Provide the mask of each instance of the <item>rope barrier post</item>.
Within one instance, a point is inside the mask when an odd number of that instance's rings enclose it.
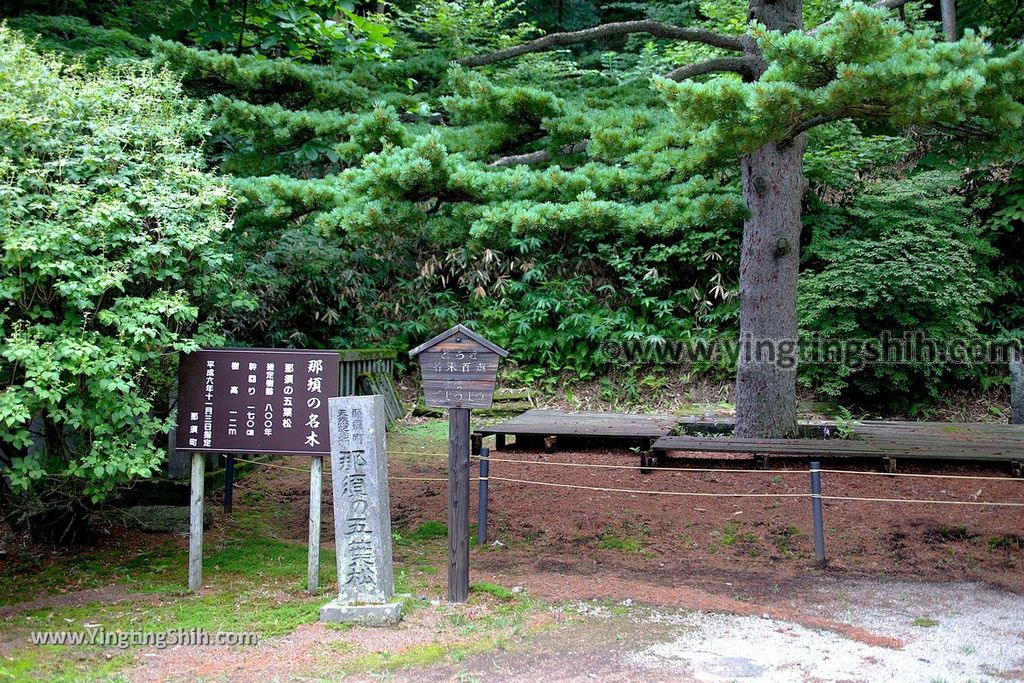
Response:
[[[487,518],[489,486],[489,448],[485,447],[480,447],[479,459],[478,512],[478,545],[484,545],[487,541]]]
[[[322,485],[322,478],[323,456],[313,456],[311,460],[308,541],[307,576],[307,592],[314,593],[319,590],[320,568],[320,541]]]
[[[821,487],[820,463],[815,461],[810,462],[811,492],[812,512],[814,531],[814,539],[816,559],[819,566],[825,566],[825,552]]]
[[[235,464],[235,458],[234,454],[227,454],[225,468],[225,485],[223,499],[223,506],[225,514],[231,514],[233,505],[234,470]]]

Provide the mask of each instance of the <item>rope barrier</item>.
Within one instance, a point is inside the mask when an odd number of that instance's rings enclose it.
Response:
[[[966,501],[951,501],[920,499],[900,499],[832,496],[820,495],[821,500],[854,501],[865,502],[907,503],[914,504],[936,504],[957,505],[980,506],[1009,507],[1024,507],[1024,503],[1004,502]]]
[[[893,473],[869,471],[841,470],[827,469],[820,469],[819,471],[824,474],[844,474],[881,476],[894,477],[912,477],[946,479],[975,480],[984,481],[1002,481],[1009,482],[1024,483],[1024,479],[1002,476],[983,476],[961,475],[930,474],[924,473]]]
[[[648,467],[631,465],[621,465],[559,462],[531,461],[519,459],[506,459],[489,456],[488,460],[492,462],[498,462],[545,466],[586,467],[610,469],[649,470],[684,472],[732,473],[751,474],[806,474],[808,470],[782,470],[752,469],[704,468],[681,468],[652,466]],[[481,456],[472,456],[471,459],[480,460]]]
[[[808,470],[800,469],[699,468],[625,465],[534,461],[489,456],[489,461],[515,464],[610,469],[715,473],[801,475],[806,474]],[[835,469],[820,469],[821,473],[897,477],[908,477],[989,481],[1003,481],[1024,482],[1024,479],[1000,476],[983,476],[913,473],[896,473]],[[412,451],[390,450],[387,452],[399,455],[423,455],[441,457],[447,457],[448,453],[438,453],[426,451]],[[480,460],[480,455],[473,455],[470,460]]]
[[[603,492],[691,497],[754,498],[820,498],[821,500],[888,503],[958,505],[1024,508],[1024,503],[950,500],[885,498],[823,495],[819,496],[809,493],[728,493],[661,491],[607,487],[597,487],[573,484],[527,480],[492,475],[486,478],[474,477],[469,481],[491,480],[522,484]],[[756,470],[645,468],[653,469],[704,472],[777,473],[805,474],[800,470]],[[560,465],[639,469],[634,466],[596,465],[581,463],[550,463],[504,459],[489,457],[491,461],[527,464]],[[912,476],[940,478],[1012,481],[1018,480],[1002,477],[978,477],[962,475],[937,475],[904,473],[897,476]],[[298,468],[235,457],[236,461],[277,469],[305,473],[311,472],[306,468]],[[447,483],[449,478],[431,477],[397,477],[389,477],[394,481],[410,481]],[[885,476],[894,476],[888,473],[847,470],[822,470],[817,471],[828,474],[867,474]]]
[[[770,469],[772,470],[721,468],[697,468],[649,467],[621,465],[533,461],[515,459],[497,458],[490,456],[489,461],[513,464],[610,469],[643,470],[704,473],[771,474],[805,475],[809,470],[796,469],[786,470]],[[819,469],[820,473],[827,474],[862,475],[893,477],[910,477],[961,480],[996,481],[1024,483],[1024,479],[996,476],[953,475],[918,473],[893,473],[851,470]],[[309,468],[298,468],[235,457],[236,461],[266,467],[290,471],[309,473]],[[475,460],[481,460],[480,456],[471,456]]]
[[[754,498],[810,498],[810,493],[727,493],[693,492],[653,491],[647,490],[597,487],[551,482],[543,482],[502,477],[490,475],[490,480],[563,488],[589,490],[604,492],[627,493],[692,497],[731,497]]]
[[[613,469],[664,471],[708,473],[771,474],[805,475],[809,472],[805,469],[760,469],[710,468],[697,468],[624,465],[581,463],[534,461],[518,459],[499,458],[490,455],[488,459],[492,462],[532,465]],[[892,473],[869,471],[821,469],[817,471],[827,474],[839,474],[912,477],[990,481],[1003,481],[1024,482],[1024,479],[1017,479],[1009,477],[903,473]],[[471,459],[480,460],[481,456],[472,456]]]
[[[296,468],[259,461],[245,459],[235,456],[235,460],[238,462],[244,462],[260,466],[292,471],[307,473],[308,474],[311,470],[308,468]]]
[[[810,493],[726,493],[651,491],[647,490],[594,487],[579,485],[514,479],[491,475],[489,479],[516,483],[607,492],[681,496],[686,497],[717,497],[764,498],[819,498],[826,500],[923,504],[959,504],[973,506],[1024,507],[1024,503],[973,501],[947,501],[928,499],[898,499],[815,495]]]
[[[437,453],[425,451],[404,451],[398,450],[388,449],[388,454],[407,455],[424,455],[442,457],[448,457],[448,453]]]

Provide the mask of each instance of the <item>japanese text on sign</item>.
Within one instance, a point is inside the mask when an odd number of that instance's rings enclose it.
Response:
[[[179,370],[177,449],[188,451],[198,451],[316,455],[329,453],[327,418],[327,399],[338,394],[339,356],[332,352],[253,349],[212,349],[182,355]]]

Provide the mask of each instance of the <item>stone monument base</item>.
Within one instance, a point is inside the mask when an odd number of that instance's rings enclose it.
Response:
[[[390,602],[378,604],[351,604],[338,599],[333,600],[320,609],[320,622],[350,623],[358,625],[383,627],[396,625],[401,619],[403,615],[404,600],[396,596]]]

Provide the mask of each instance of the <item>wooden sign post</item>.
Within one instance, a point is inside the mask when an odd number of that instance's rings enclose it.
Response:
[[[469,574],[469,469],[470,447],[470,409],[491,407],[499,359],[507,356],[508,352],[461,325],[457,325],[410,351],[410,358],[418,358],[421,370],[425,404],[431,407],[447,408],[449,412],[449,445],[448,602],[465,602],[468,598]]]
[[[316,592],[319,582],[321,479],[322,457],[330,454],[327,408],[329,399],[339,394],[339,353],[319,351],[260,349],[207,349],[180,356],[176,445],[177,450],[192,452],[191,507],[189,555],[189,589],[196,592],[202,587],[202,536],[205,453],[257,453],[312,456],[307,591]]]

